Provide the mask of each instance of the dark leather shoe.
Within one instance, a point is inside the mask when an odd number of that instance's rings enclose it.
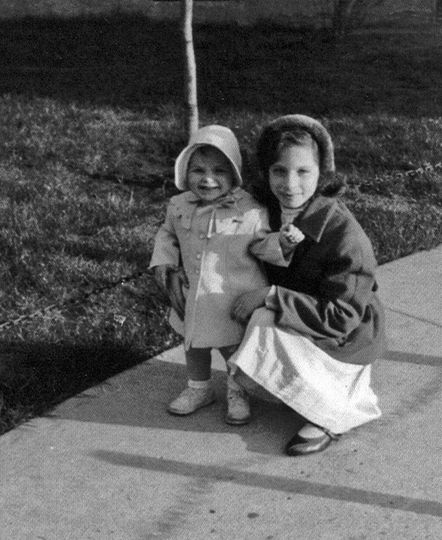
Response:
[[[324,432],[323,436],[307,439],[301,436],[297,433],[287,444],[285,450],[286,454],[290,456],[295,456],[306,455],[322,451],[328,447],[332,441],[337,439],[338,437]]]

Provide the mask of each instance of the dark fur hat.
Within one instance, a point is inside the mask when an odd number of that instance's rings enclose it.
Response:
[[[282,133],[302,129],[309,133],[318,145],[319,151],[320,170],[321,174],[335,173],[334,150],[332,140],[326,128],[318,121],[308,116],[299,114],[292,114],[279,117],[271,122],[264,128],[257,145],[257,156],[261,169],[263,172],[268,168],[270,159],[269,153],[274,146],[274,141],[279,140]]]

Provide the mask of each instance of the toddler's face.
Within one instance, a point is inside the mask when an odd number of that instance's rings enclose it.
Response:
[[[228,159],[222,152],[213,147],[205,147],[195,151],[190,158],[188,168],[187,178],[189,189],[205,203],[211,203],[229,192],[233,185],[233,175],[232,168]]]
[[[269,182],[271,191],[279,201],[282,206],[293,209],[301,206],[310,199],[316,190],[318,183],[320,173],[318,159],[312,147],[305,146],[294,145],[284,148],[281,152],[276,162],[269,167]]]

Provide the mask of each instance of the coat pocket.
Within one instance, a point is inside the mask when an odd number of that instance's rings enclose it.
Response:
[[[234,235],[238,234],[238,230],[242,222],[242,219],[238,217],[230,217],[226,218],[215,218],[215,231],[217,234],[228,235]]]

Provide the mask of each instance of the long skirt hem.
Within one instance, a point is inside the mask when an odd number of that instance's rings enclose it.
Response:
[[[250,385],[255,383],[261,387],[257,389],[256,395],[262,398],[263,390],[284,403],[309,421],[323,427],[336,434],[341,434],[353,428],[375,419],[381,415],[377,398],[370,386],[371,366],[348,364],[336,360],[328,355],[306,337],[290,330],[283,329],[275,325],[273,312],[264,307],[255,311],[249,323],[243,340],[237,351],[229,360],[232,371],[238,382],[251,391]]]

